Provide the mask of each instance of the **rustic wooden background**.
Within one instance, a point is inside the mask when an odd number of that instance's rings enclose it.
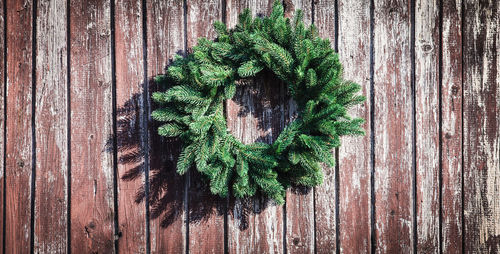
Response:
[[[500,63],[499,0],[285,0],[287,16],[299,8],[304,10],[307,23],[315,23],[323,37],[328,37],[340,55],[346,77],[361,84],[368,101],[351,112],[366,119],[366,137],[344,138],[342,147],[334,152],[339,161],[335,168],[325,168],[325,183],[318,188],[289,190],[284,207],[262,199],[226,200],[207,195],[206,188],[193,173],[185,177],[176,176],[173,166],[180,146],[176,141],[159,138],[149,115],[155,106],[149,98],[156,85],[149,79],[164,70],[175,53],[185,54],[200,36],[215,37],[211,23],[218,19],[233,27],[242,8],[250,7],[254,14],[269,14],[273,0],[39,0],[2,0],[0,6],[0,80],[1,134],[0,209],[0,250],[5,253],[113,253],[339,253],[412,253],[500,253]],[[239,90],[234,100],[227,102],[228,126],[243,142],[273,141],[294,112],[281,83],[269,77],[259,77],[252,89]]]

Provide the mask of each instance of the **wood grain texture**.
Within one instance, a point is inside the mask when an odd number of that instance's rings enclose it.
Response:
[[[322,185],[315,187],[314,192],[315,240],[315,248],[320,253],[336,253],[338,247],[337,244],[337,220],[336,216],[337,176],[335,167],[329,167],[325,165],[323,168],[324,179]],[[314,11],[313,15],[320,37],[329,39],[331,47],[334,48],[335,41],[337,33],[335,26],[336,9],[335,0],[317,0],[314,5]],[[331,152],[335,154],[334,150]]]
[[[7,44],[7,73],[6,92],[7,103],[6,135],[5,190],[6,194],[5,207],[6,218],[5,223],[5,252],[10,253],[29,253],[31,238],[30,234],[31,226],[30,221],[31,211],[32,163],[33,153],[32,121],[32,72],[33,68],[32,57],[33,40],[32,36],[33,30],[32,22],[33,14],[33,1],[19,1],[9,0],[6,4],[6,24],[8,28],[6,36]]]
[[[67,247],[68,165],[68,113],[67,82],[68,78],[67,59],[67,0],[57,0],[55,1],[37,1],[36,58],[36,96],[35,127],[36,149],[36,167],[34,221],[34,253],[62,253],[67,251]]]
[[[234,136],[246,144],[257,142],[271,143],[276,138],[283,127],[282,123],[283,119],[283,92],[281,82],[270,74],[262,73],[260,77],[256,77],[244,87],[239,87],[234,98],[227,101],[227,117],[228,127]],[[231,200],[228,221],[228,244],[230,253],[246,253],[250,252],[263,253],[283,253],[283,207],[277,205],[272,201],[261,196],[257,197]]]
[[[151,216],[151,227],[150,232],[152,253],[184,253],[186,249],[186,223],[187,215],[185,209],[185,178],[179,176],[176,172],[176,157],[179,153],[180,143],[174,140],[158,137],[157,128],[159,123],[150,119],[149,131],[150,161],[150,171],[149,178],[150,189],[149,193]],[[183,53],[185,44],[184,7],[183,1],[175,0],[148,0],[146,4],[147,22],[147,36],[148,78],[163,73],[169,62],[176,53]],[[150,92],[158,89],[153,82],[148,82]],[[157,106],[147,98],[151,110]]]
[[[116,1],[115,0],[115,33],[116,89],[117,111],[116,119],[117,125],[117,132],[118,180],[118,229],[121,234],[118,247],[121,253],[146,253],[146,208],[144,202],[140,203],[135,202],[136,192],[144,187],[145,181],[145,166],[144,141],[147,137],[147,131],[144,125],[145,103],[143,93],[144,75],[142,21],[142,2],[138,0]]]
[[[6,75],[5,71],[6,65],[5,56],[5,39],[6,37],[5,10],[4,6],[5,0],[1,0],[0,3],[0,28],[2,35],[0,38],[0,83],[1,81],[0,90],[0,128],[1,132],[0,137],[0,200],[0,215],[2,218],[0,221],[0,239],[0,249],[3,250],[4,246],[4,223],[5,225],[4,217],[4,213],[5,205],[4,201],[5,189],[4,178],[5,170],[4,158],[5,150],[5,142],[4,138],[5,132],[5,124],[6,118],[5,111],[5,101]]]
[[[462,35],[461,31],[462,27],[461,0],[448,0],[443,2],[442,21],[442,58],[441,115],[442,126],[441,139],[442,158],[441,162],[442,168],[442,215],[442,249],[443,253],[462,253],[462,174],[463,170],[462,159],[462,42]]]
[[[358,83],[362,88],[360,93],[366,97],[366,101],[350,110],[350,114],[354,117],[361,117],[365,119],[363,127],[365,131],[365,136],[346,137],[342,138],[342,145],[339,150],[339,246],[340,252],[357,252],[369,253],[371,249],[370,235],[371,225],[371,188],[370,183],[371,169],[370,156],[371,152],[370,139],[370,45],[371,41],[370,34],[370,0],[338,1],[339,30],[338,49],[339,57],[344,69],[344,78]],[[319,24],[325,22],[317,16],[314,21]],[[317,230],[320,221],[316,215]],[[317,234],[318,251],[320,241]],[[323,203],[316,199],[316,204]],[[322,249],[329,249],[325,245]],[[314,9],[319,9],[317,4]]]
[[[439,162],[440,151],[439,138],[439,56],[440,52],[439,13],[439,0],[415,0],[415,91],[416,151],[416,180],[417,251],[425,253],[439,253],[439,237],[440,227],[439,220],[440,212],[439,193],[440,189],[439,180],[440,175]]]
[[[464,88],[463,102],[464,120],[464,199],[465,247],[464,252],[471,253],[498,253],[500,249],[500,188],[500,128],[500,81],[499,77],[500,63],[498,56],[500,45],[500,25],[499,1],[481,1],[465,0],[464,5],[463,52]]]
[[[287,192],[286,201],[286,241],[287,253],[314,253],[314,223],[314,189],[307,189],[292,188]],[[292,18],[294,13],[298,8],[302,10],[304,14],[304,23],[309,26],[312,22],[312,1],[300,0],[295,0],[291,1],[285,1],[285,15]],[[289,100],[289,106],[286,110],[285,123],[287,123],[294,118],[296,110],[296,105]]]
[[[114,253],[114,222],[113,163],[112,153],[107,146],[107,141],[113,136],[111,48],[110,2],[105,0],[95,0],[93,1],[79,1],[71,2],[70,25],[70,41],[71,45],[70,60],[71,78],[70,82],[71,116],[71,246],[72,252],[93,252]]]
[[[194,171],[190,171],[188,192],[189,221],[189,249],[190,253],[222,253],[224,250],[224,227],[225,199],[215,196],[211,194],[207,184],[202,180],[200,175]],[[203,37],[213,39],[217,36],[213,27],[213,22],[217,20],[222,21],[223,5],[222,0],[192,0],[187,2],[187,25],[186,29],[187,35],[187,47],[190,49],[197,44],[198,38]]]
[[[227,101],[226,108],[228,128],[236,138],[246,144],[253,143],[257,141],[270,143],[277,137],[284,126],[284,87],[281,81],[272,77],[269,73],[263,72],[257,77],[248,81],[247,85],[238,87],[237,92],[233,99]],[[262,197],[231,200],[228,221],[228,247],[230,253],[247,253],[251,252],[262,253],[284,253],[283,247],[284,227],[283,206],[278,206],[273,202]],[[273,1],[232,1],[227,1],[226,10],[228,27],[234,27],[237,23],[239,14],[246,8],[250,8],[253,16],[270,14]]]
[[[375,202],[376,206],[375,211],[376,226],[375,230],[376,244],[376,252],[383,253],[392,253],[411,252],[413,248],[413,197],[412,193],[413,163],[414,154],[413,147],[413,104],[411,84],[411,61],[410,2],[405,0],[385,0],[375,1],[374,12],[374,101],[375,119],[373,119],[375,127]]]

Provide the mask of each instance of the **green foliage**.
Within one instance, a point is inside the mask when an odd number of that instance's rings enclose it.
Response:
[[[263,69],[263,65],[262,67],[257,60],[251,60],[242,64],[238,69],[238,73],[241,78],[245,78],[248,77],[253,76],[259,72]]]
[[[193,163],[195,158],[196,153],[196,149],[197,143],[193,143],[183,148],[178,160],[177,165],[177,172],[182,175],[186,173]]]
[[[177,124],[173,123],[168,123],[163,125],[158,128],[158,132],[161,136],[172,137],[178,136],[183,133],[183,130],[181,126]]]
[[[170,137],[179,137],[183,142],[183,148],[177,163],[177,172],[182,175],[190,169],[196,169],[208,180],[211,192],[224,197],[230,193],[237,198],[252,196],[259,192],[283,204],[286,188],[292,185],[315,186],[323,182],[322,162],[333,168],[335,163],[331,150],[340,145],[340,137],[344,135],[363,135],[363,119],[350,117],[347,112],[348,108],[364,101],[364,97],[359,95],[360,85],[342,79],[342,67],[328,40],[319,38],[315,26],[304,26],[302,13],[299,9],[292,20],[284,17],[284,11],[281,1],[276,1],[270,16],[253,18],[249,9],[239,15],[239,22],[234,29],[229,29],[221,22],[213,23],[218,36],[214,42],[202,37],[187,57],[177,56],[164,75],[156,76],[155,81],[163,92],[154,92],[152,97],[161,107],[152,113],[152,118],[165,123],[158,128],[159,135]],[[288,85],[288,92],[298,105],[298,117],[284,129],[273,144],[257,143],[244,145],[227,131],[224,113],[224,100],[232,98],[236,91],[236,81],[257,75],[265,69],[273,73]]]

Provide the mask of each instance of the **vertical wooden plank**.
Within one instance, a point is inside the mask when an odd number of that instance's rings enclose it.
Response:
[[[499,77],[500,63],[498,56],[500,45],[499,23],[500,19],[499,7],[500,3],[494,0],[485,1],[468,0],[464,2],[463,58],[464,82],[464,94],[463,98],[464,122],[464,193],[465,253],[498,253],[500,249],[500,188],[500,128],[500,81]]]
[[[337,233],[336,202],[337,192],[336,185],[337,181],[336,168],[334,167],[323,166],[324,180],[322,185],[315,187],[314,192],[314,199],[315,233],[315,247],[317,252],[322,253],[335,253],[337,249]],[[319,0],[314,2],[314,22],[318,29],[319,35],[323,38],[329,38],[331,47],[334,48],[337,33],[336,28],[336,9],[335,0]],[[287,210],[287,218],[290,218],[289,212]]]
[[[257,141],[270,143],[277,137],[284,126],[284,116],[283,99],[284,87],[277,78],[262,72],[258,77],[251,80],[249,86],[237,87],[237,92],[233,99],[227,101],[226,107],[228,128],[240,141],[246,144],[253,143]],[[229,253],[243,253],[251,251],[258,253],[283,253],[283,207],[277,205],[273,202],[262,197],[231,200],[229,209],[228,224],[228,245]],[[269,15],[272,8],[273,1],[237,1],[229,0],[226,5],[227,21],[228,27],[234,27],[238,21],[238,15],[246,8],[250,9],[254,17],[258,15]]]
[[[32,61],[33,5],[32,1],[10,1],[6,3],[7,29],[6,39],[7,43],[7,92],[6,96],[7,100],[6,139],[6,161],[5,176],[6,184],[5,188],[6,194],[5,206],[6,211],[5,232],[5,250],[9,253],[29,253],[31,238],[30,234],[31,228],[30,220],[31,210],[31,203],[32,151],[33,140],[32,133],[32,75],[33,65]]]
[[[440,46],[439,19],[439,0],[415,0],[415,83],[416,141],[416,182],[417,250],[426,253],[439,253],[439,238],[440,226],[439,221],[440,211],[439,190],[439,148],[439,62]]]
[[[461,31],[462,27],[461,0],[444,0],[442,7],[442,61],[441,112],[442,130],[441,134],[442,168],[442,215],[442,249],[443,253],[462,253],[462,247],[462,160],[462,35]]]
[[[115,33],[116,89],[117,111],[116,119],[117,123],[117,135],[118,177],[117,181],[118,197],[118,229],[121,234],[118,247],[121,253],[146,253],[146,208],[144,203],[135,203],[136,192],[144,187],[145,181],[144,177],[145,167],[143,144],[147,134],[144,124],[145,104],[143,96],[144,72],[142,26],[142,2],[138,0],[115,1]]]
[[[315,244],[314,241],[314,190],[312,189],[307,190],[302,188],[292,188],[287,192],[286,201],[286,243],[287,253],[313,253]],[[285,1],[285,12],[288,17],[292,17],[295,10],[300,9],[304,12],[304,21],[306,25],[310,25],[312,22],[312,1],[300,0],[294,0],[292,1]],[[284,117],[287,122],[293,118],[296,111],[295,103],[289,103],[288,115]]]
[[[94,0],[92,1],[72,1],[70,8],[70,41],[71,47],[70,58],[71,81],[70,79],[71,119],[71,245],[72,252],[97,252],[110,253],[114,252],[114,230],[113,155],[106,146],[107,141],[113,134],[112,93],[111,47],[110,2],[105,0]]]
[[[339,246],[340,252],[350,252],[355,250],[366,253],[371,251],[370,233],[371,227],[371,196],[370,175],[371,169],[370,156],[371,152],[370,135],[370,42],[370,0],[338,1],[339,31],[339,56],[344,68],[344,78],[358,83],[362,88],[361,93],[367,98],[364,104],[359,105],[351,110],[350,115],[364,118],[366,121],[363,127],[366,133],[364,137],[342,137],[342,145],[339,150]],[[321,20],[317,16],[314,21],[319,25]],[[316,198],[316,204],[323,203]],[[317,219],[317,227],[321,220]],[[318,250],[320,242],[317,238]],[[315,4],[315,9],[320,8]]]
[[[5,17],[5,0],[1,0],[0,3],[0,32],[2,35],[0,38],[0,83],[1,81],[0,90],[0,156],[0,217],[2,218],[0,221],[0,249],[3,250],[4,248],[4,244],[3,240],[5,235],[4,228],[5,219],[4,215],[5,203],[4,204],[5,187],[4,183],[5,179],[5,163],[4,165],[5,143],[5,100],[6,76],[5,69],[6,71],[5,58],[5,40],[6,36]]]
[[[377,246],[376,251],[382,253],[393,253],[410,252],[413,248],[413,235],[412,186],[414,153],[413,148],[413,105],[411,83],[411,31],[410,2],[406,0],[384,0],[374,2],[374,80],[375,140],[375,214],[376,226],[375,230]]]
[[[35,184],[36,188],[34,214],[34,253],[61,253],[67,251],[67,199],[68,185],[67,181],[68,165],[68,128],[67,82],[68,78],[67,65],[67,0],[57,0],[55,1],[37,1],[36,60],[35,136],[36,140],[36,177]]]
[[[225,199],[212,195],[210,192],[207,184],[203,182],[198,173],[191,171],[190,175],[188,199],[189,215],[189,227],[188,246],[190,253],[222,253],[224,250],[224,211]],[[222,21],[223,5],[222,0],[206,0],[202,1],[198,0],[187,0],[187,47],[189,49],[196,45],[199,38],[204,37],[210,39],[214,39],[216,34],[213,28],[213,22],[217,20]],[[198,240],[203,238],[203,241]]]
[[[184,253],[186,249],[186,216],[184,199],[185,179],[176,173],[176,157],[179,152],[179,142],[159,137],[157,133],[158,122],[153,122],[150,118],[149,133],[150,147],[149,200],[151,212],[151,224],[150,228],[151,246],[151,253]],[[185,7],[183,1],[175,0],[148,0],[146,4],[147,26],[147,58],[148,78],[163,73],[169,62],[176,53],[183,53],[185,42],[184,9]],[[151,90],[157,89],[154,83],[150,81]],[[156,106],[149,100],[150,109]]]

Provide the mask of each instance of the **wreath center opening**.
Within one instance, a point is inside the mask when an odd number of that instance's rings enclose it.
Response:
[[[287,124],[296,117],[296,108],[295,103],[289,94],[285,83],[269,70],[264,69],[254,77],[243,79],[236,81],[237,85],[236,92],[232,99],[226,100],[226,109],[227,125],[230,132],[239,140],[244,144],[249,144],[259,142],[270,144],[275,141],[278,136]]]

